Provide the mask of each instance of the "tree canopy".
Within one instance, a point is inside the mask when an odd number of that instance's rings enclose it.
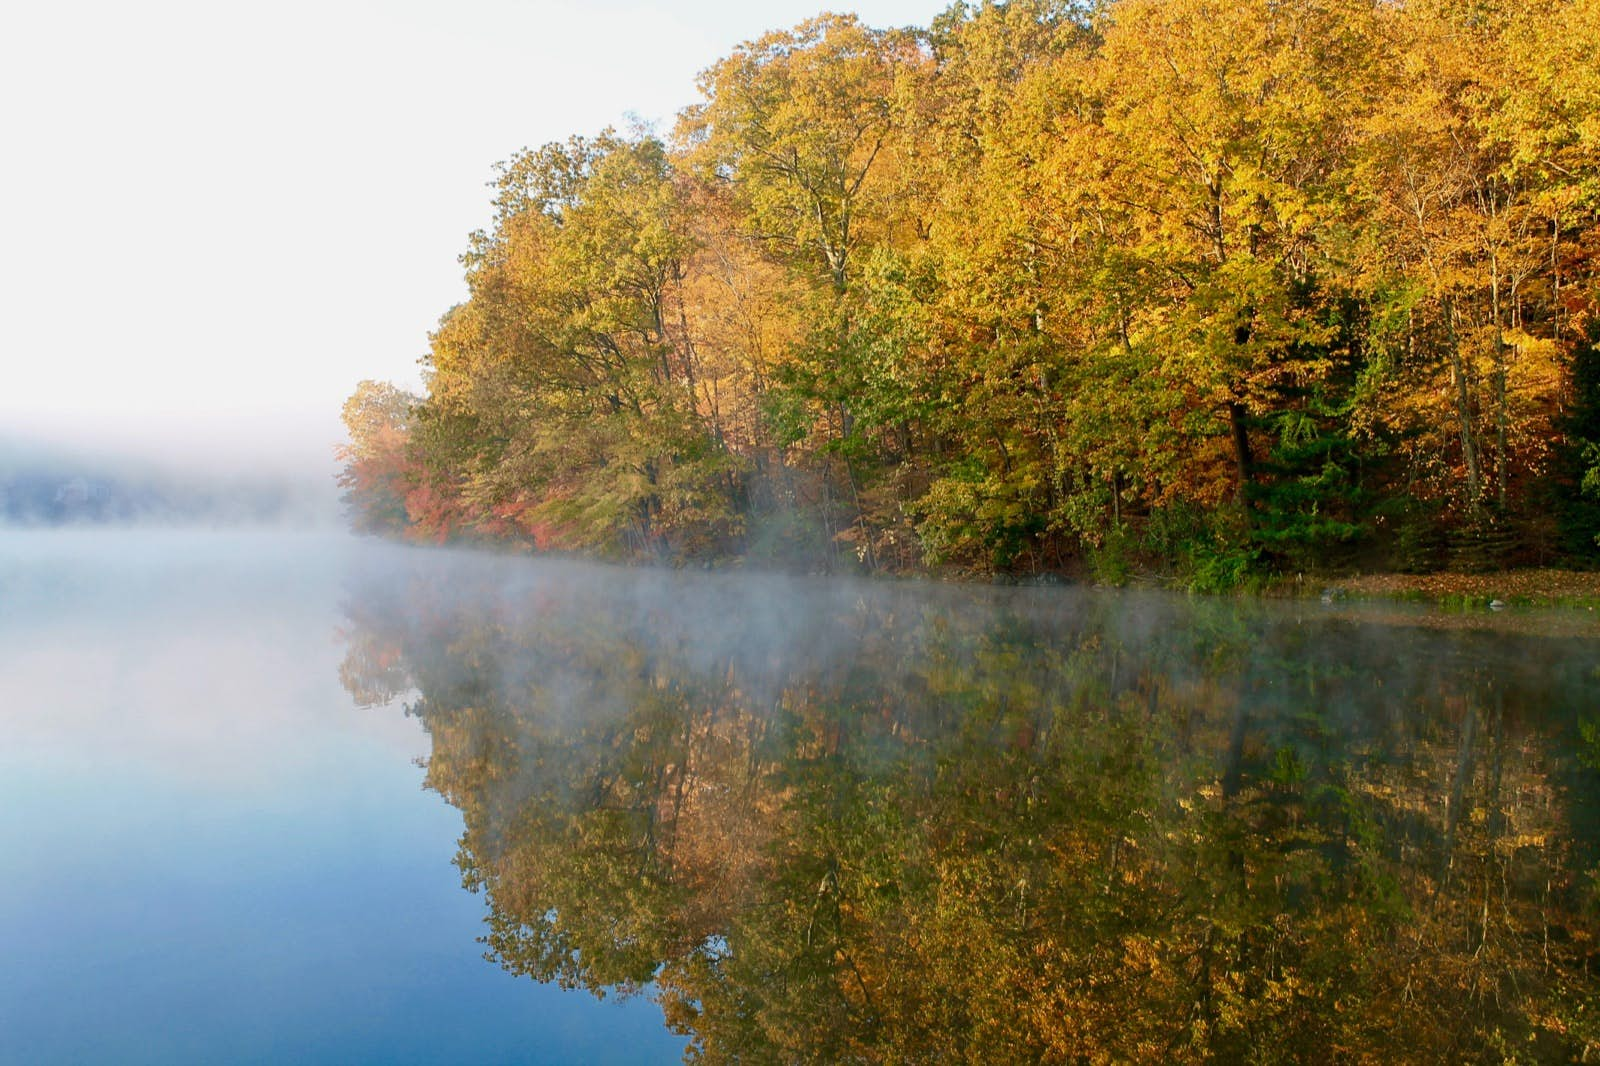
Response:
[[[360,524],[421,538],[477,537],[665,560],[741,556],[808,567],[912,568],[943,563],[980,571],[1089,567],[1107,577],[1142,561],[1182,569],[1199,585],[1225,583],[1254,568],[1483,566],[1600,560],[1593,482],[1600,446],[1592,363],[1600,301],[1600,0],[1386,3],[1369,0],[1122,0],[1091,6],[1018,0],[955,5],[926,29],[880,30],[830,14],[743,44],[700,76],[701,96],[669,135],[609,131],[519,153],[500,167],[493,220],[464,255],[470,296],[433,333],[425,397],[375,429],[358,394],[347,476]]]

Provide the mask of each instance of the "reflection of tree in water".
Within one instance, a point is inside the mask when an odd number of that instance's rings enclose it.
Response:
[[[356,590],[345,682],[358,695],[397,690],[396,662],[421,695],[412,707],[433,737],[427,782],[466,815],[458,861],[467,885],[489,896],[489,953],[510,970],[600,993],[646,986],[705,1061],[1431,1061],[1552,1060],[1600,1050],[1596,989],[1595,729],[1560,712],[1593,697],[1592,644],[1352,624],[1230,604],[1082,594],[698,579],[472,563]]]

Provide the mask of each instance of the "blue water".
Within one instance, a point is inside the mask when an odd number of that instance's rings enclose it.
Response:
[[[463,890],[453,863],[462,816],[421,786],[427,739],[400,706],[356,708],[339,680],[341,578],[353,556],[385,549],[304,533],[0,533],[0,976],[0,1061],[19,1063],[674,1062],[684,1049],[647,996],[607,1001],[510,976],[482,958],[483,899]]]

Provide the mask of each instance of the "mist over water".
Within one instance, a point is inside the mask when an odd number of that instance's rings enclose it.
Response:
[[[123,418],[29,421],[8,418],[0,426],[0,527],[86,526],[322,528],[331,531],[340,525],[337,448],[345,436],[336,419],[326,416],[215,414],[209,417]]]
[[[1482,1058],[1494,1046],[1528,1047],[1541,1060],[1582,1054],[1597,989],[1590,975],[1600,868],[1600,642],[1590,613],[1446,614],[1418,607],[1261,603],[1063,588],[1024,589],[643,570],[395,546],[318,531],[0,530],[0,846],[8,861],[0,901],[0,1060],[34,1062],[677,1061],[686,1042],[711,1061],[1291,1060],[1337,1046],[1354,1057],[1407,1046],[1422,1060]]]
[[[1259,603],[1074,589],[1007,589],[649,572],[441,555],[364,572],[351,587],[345,684],[360,702],[415,688],[409,708],[429,733],[428,783],[464,813],[459,868],[490,905],[489,953],[508,970],[600,992],[645,991],[709,1061],[1301,1061],[1337,1046],[1353,1057],[1478,1060],[1506,1043],[1559,1059],[1585,1046],[1599,853],[1596,623],[1589,614],[1450,615],[1413,607]]]
[[[5,856],[0,902],[0,1063],[638,1061],[629,1046],[658,1061],[674,1061],[678,1050],[651,1004],[617,1007],[514,982],[481,959],[482,902],[464,893],[452,864],[460,815],[419,787],[426,738],[398,706],[359,709],[340,686],[342,580],[352,564],[396,554],[381,545],[318,532],[76,529],[0,531],[0,853]]]

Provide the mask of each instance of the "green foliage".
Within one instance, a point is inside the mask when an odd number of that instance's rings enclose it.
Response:
[[[1581,486],[1584,493],[1600,498],[1600,443],[1592,442],[1585,442],[1582,454],[1583,462],[1589,465],[1583,476]]]
[[[1388,565],[1403,573],[1425,573],[1441,569],[1448,557],[1448,546],[1438,507],[1413,499],[1397,499],[1382,506],[1379,516],[1393,531]]]
[[[1177,579],[1188,591],[1212,594],[1237,592],[1256,584],[1262,577],[1265,567],[1261,549],[1253,542],[1242,512],[1236,508],[1222,508],[1210,511],[1184,503],[1174,503],[1153,512],[1145,526],[1142,540],[1146,551],[1158,557],[1174,560]]]
[[[1244,545],[1212,542],[1194,545],[1187,560],[1187,584],[1191,591],[1203,593],[1221,593],[1238,591],[1249,586],[1258,573],[1261,559],[1259,550]]]
[[[1573,397],[1563,427],[1567,435],[1566,446],[1558,452],[1558,473],[1565,476],[1556,486],[1557,514],[1565,545],[1575,556],[1592,562],[1600,558],[1600,318],[1591,322],[1583,343],[1575,350],[1572,366]]]
[[[1322,568],[1338,563],[1340,551],[1366,533],[1366,524],[1360,520],[1364,497],[1357,475],[1359,460],[1354,443],[1337,422],[1302,411],[1281,414],[1278,439],[1259,471],[1262,478],[1249,491],[1255,522],[1254,539],[1264,552],[1283,560],[1288,568],[1301,571]]]
[[[1105,536],[1100,544],[1090,546],[1085,550],[1091,574],[1097,584],[1113,587],[1126,585],[1134,573],[1136,565],[1136,539],[1126,527],[1117,527]]]
[[[930,562],[968,565],[987,570],[1006,570],[1018,561],[1044,527],[1043,517],[1026,484],[1012,484],[993,476],[976,461],[969,461],[935,481],[913,508],[920,519],[918,531]]]

